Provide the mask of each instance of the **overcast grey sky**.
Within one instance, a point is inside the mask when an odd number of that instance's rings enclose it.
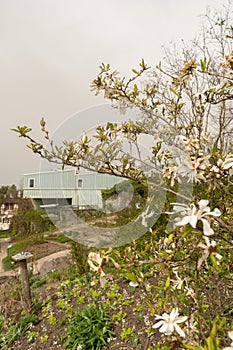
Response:
[[[0,0],[0,90],[1,102],[0,106],[1,120],[0,155],[1,162],[0,185],[19,184],[24,173],[37,172],[41,167],[39,157],[33,154],[26,147],[26,143],[9,129],[19,125],[27,125],[33,128],[34,135],[38,135],[39,121],[43,116],[47,121],[48,127],[51,131],[59,129],[69,121],[70,117],[76,115],[79,121],[76,132],[78,136],[86,129],[99,124],[102,120],[95,107],[107,102],[101,97],[94,96],[89,87],[98,72],[98,67],[102,62],[109,63],[123,74],[129,74],[132,68],[137,66],[142,57],[152,66],[156,65],[162,57],[162,44],[167,45],[172,41],[180,43],[182,38],[186,41],[191,40],[199,30],[201,20],[199,16],[205,14],[207,6],[219,8],[225,1],[213,0],[198,0],[192,1],[180,0],[79,0]],[[105,115],[103,121],[109,116]]]

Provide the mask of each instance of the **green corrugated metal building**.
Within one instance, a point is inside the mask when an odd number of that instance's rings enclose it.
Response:
[[[91,172],[79,173],[74,169],[70,170],[54,171],[26,174],[24,175],[23,192],[23,196],[26,198],[31,198],[37,208],[45,206],[62,206],[69,205],[81,209],[91,208],[98,209],[103,209],[103,204],[101,190],[110,188],[124,180],[124,179],[114,176],[106,174],[102,174]]]

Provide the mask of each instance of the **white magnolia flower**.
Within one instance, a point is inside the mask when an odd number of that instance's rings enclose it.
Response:
[[[209,165],[209,156],[203,156],[197,158],[193,160],[190,158],[185,157],[187,158],[182,159],[182,162],[178,161],[178,174],[182,176],[183,177],[187,177],[189,183],[190,182],[194,182],[205,181],[205,175],[204,177],[203,172]]]
[[[146,210],[139,215],[136,221],[140,219],[140,217],[142,221],[141,223],[143,226],[148,227],[148,224],[147,219],[153,216],[154,214],[154,213],[152,210],[149,214],[149,205]]]
[[[230,347],[227,347],[222,350],[233,350],[233,331],[229,331],[228,334],[229,337],[232,341],[230,345]]]
[[[159,330],[160,332],[165,334],[166,335],[171,335],[175,330],[181,337],[185,337],[185,334],[178,324],[186,321],[188,317],[186,316],[179,317],[178,314],[179,316],[178,308],[173,308],[170,314],[164,313],[163,312],[162,316],[158,315],[155,315],[155,319],[159,321],[153,325],[152,328],[160,328]]]
[[[90,267],[91,270],[96,271],[98,272],[100,267],[101,267],[103,259],[100,255],[99,253],[91,252],[90,252],[88,256],[88,263]]]
[[[175,274],[176,278],[175,280],[172,279],[173,284],[172,288],[175,289],[181,290],[182,286],[184,282],[184,280],[182,280],[178,274],[178,272],[174,267],[173,272]]]
[[[91,252],[90,252],[88,256],[88,263],[90,267],[90,270],[95,271],[99,273],[100,286],[104,288],[106,283],[106,276],[103,270],[101,264],[102,266],[103,259],[100,255],[99,253]]]
[[[204,235],[209,236],[214,234],[214,232],[211,228],[209,223],[206,218],[208,216],[219,217],[221,214],[220,210],[217,208],[214,209],[214,211],[210,211],[210,209],[208,205],[209,201],[203,199],[198,202],[199,208],[198,210],[195,205],[192,203],[189,207],[185,204],[177,203],[173,203],[175,204],[173,210],[174,208],[175,213],[179,213],[183,216],[175,219],[175,226],[183,226],[187,224],[189,224],[194,228],[196,228],[198,220],[202,221],[203,227],[203,231]]]
[[[178,181],[179,184],[180,180],[178,176],[178,167],[175,165],[173,165],[169,167],[164,167],[162,171],[163,172],[163,176],[166,178],[170,179],[171,181],[171,187],[173,187],[175,183],[175,180]]]
[[[102,287],[104,288],[107,280],[106,279],[106,275],[102,268],[103,261],[107,261],[105,262],[111,261],[114,265],[115,268],[119,268],[120,266],[114,259],[107,255],[112,252],[110,251],[113,249],[109,248],[110,249],[106,252],[102,251],[101,255],[100,253],[90,252],[88,256],[88,263],[90,267],[90,270],[99,273],[99,278],[101,286]]]
[[[205,236],[203,237],[204,239],[206,244],[201,243],[197,244],[199,245],[197,246],[201,248],[205,250],[204,251],[201,258],[198,261],[198,269],[200,268],[203,262],[206,262],[207,264],[207,259],[210,254],[212,254],[219,260],[223,259],[222,258],[222,256],[216,252],[216,241],[213,240],[209,241],[211,240],[207,237]]]
[[[195,292],[191,287],[187,286],[185,286],[184,291],[186,294],[186,296],[190,296],[191,297],[195,300],[196,300],[195,296]]]
[[[221,165],[224,170],[226,170],[232,167],[233,167],[233,155],[228,155],[222,163]]]

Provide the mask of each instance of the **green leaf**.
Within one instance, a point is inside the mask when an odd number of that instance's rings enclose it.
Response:
[[[133,282],[137,282],[137,278],[135,274],[130,272],[126,274],[126,278],[131,281]]]
[[[206,57],[204,57],[203,61],[202,59],[200,60],[201,70],[203,72],[205,72],[207,67],[206,63],[207,61],[206,62]]]
[[[12,128],[11,130],[20,134],[20,136],[25,137],[27,133],[28,133],[33,129],[26,127],[28,126],[17,126],[17,128]]]
[[[184,343],[184,347],[187,349],[194,350],[203,350],[203,348],[197,347],[188,343],[187,343],[185,345]]]
[[[174,233],[171,233],[168,238],[168,241],[171,242],[172,241],[174,237]]]
[[[213,337],[217,337],[216,336],[217,331],[216,324],[214,323],[211,330],[210,335],[210,337],[215,338]]]
[[[182,235],[182,236],[184,239],[187,235],[191,233],[193,229],[191,225],[186,225],[184,228]]]
[[[170,285],[170,276],[168,276],[166,280],[165,287],[165,289],[168,289]]]
[[[214,267],[216,271],[220,271],[218,270],[220,269],[217,263],[217,260],[213,254],[211,252],[210,257],[210,258]]]
[[[217,144],[215,141],[212,148],[212,154],[216,153],[218,148],[217,145]]]
[[[44,128],[46,123],[44,119],[45,118],[41,118],[40,123],[41,127]]]
[[[139,73],[136,69],[132,69],[132,72],[137,75],[139,75]]]
[[[134,94],[137,95],[138,93],[138,88],[136,84],[134,84]]]
[[[176,91],[173,87],[171,87],[169,88],[171,92],[172,92],[177,96],[180,98],[181,97],[180,93]]]

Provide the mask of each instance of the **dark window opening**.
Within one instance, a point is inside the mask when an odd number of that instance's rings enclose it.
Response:
[[[29,187],[32,188],[35,186],[35,180],[33,179],[29,179]]]
[[[83,186],[83,180],[82,179],[78,179],[78,188],[82,188]]]

